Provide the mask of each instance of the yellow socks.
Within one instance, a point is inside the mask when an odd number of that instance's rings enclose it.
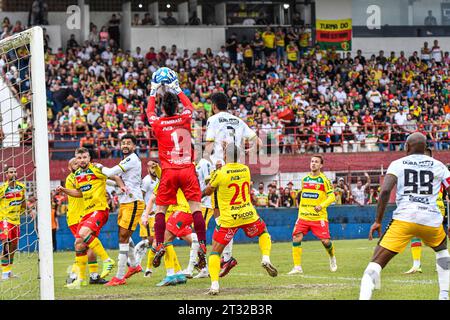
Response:
[[[259,236],[259,245],[261,252],[263,256],[270,256],[271,248],[271,239],[270,235],[266,232]]]
[[[88,260],[88,258],[87,254],[83,254],[85,255],[79,255],[75,257],[76,264],[78,268],[78,279],[83,280],[85,280],[86,276],[86,272]]]
[[[298,267],[301,266],[302,251],[301,242],[293,242],[292,245],[292,254],[294,265],[294,266]]]
[[[176,255],[175,251],[171,242],[165,244],[164,245],[166,252],[164,256],[164,262],[167,274],[169,276],[174,274],[175,263],[175,259],[174,258]]]
[[[148,269],[152,269],[152,262],[154,258],[155,254],[155,252],[152,246],[148,251],[147,264],[146,268]]]
[[[110,258],[99,239],[95,237],[88,245],[89,248],[103,261],[109,260]]]
[[[92,261],[94,262],[88,262],[88,266],[89,272],[92,276],[92,274],[97,274],[98,272],[98,265],[97,261]]]
[[[220,255],[216,252],[211,252],[210,256],[209,257],[208,265],[210,276],[212,282],[216,281],[216,283],[219,279],[220,267]]]

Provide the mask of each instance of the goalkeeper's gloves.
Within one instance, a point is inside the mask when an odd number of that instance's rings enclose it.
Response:
[[[166,86],[169,86],[167,87],[174,91],[177,95],[182,92],[182,89],[180,88],[179,81],[177,80],[175,80]]]
[[[161,85],[160,83],[151,82],[151,86],[150,95],[151,96],[155,97],[157,92],[157,91]]]

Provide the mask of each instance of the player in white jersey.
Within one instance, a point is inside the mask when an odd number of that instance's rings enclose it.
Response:
[[[205,158],[210,159],[213,166],[213,170],[215,170],[215,164],[220,160],[222,164],[224,160],[224,146],[232,142],[239,150],[244,150],[245,141],[249,141],[251,150],[256,145],[262,146],[262,141],[253,130],[251,130],[245,122],[239,118],[227,112],[228,104],[228,99],[226,95],[220,92],[211,95],[212,104],[212,108],[214,115],[209,118],[207,122],[206,135]],[[223,258],[221,262],[221,268],[220,277],[224,276],[238,263],[232,256],[232,249],[233,241],[232,239],[223,251]],[[216,220],[220,214],[217,203],[213,199],[212,203]],[[213,196],[215,198],[216,192]]]
[[[120,204],[118,217],[119,235],[119,246],[118,269],[116,276],[111,279],[105,286],[114,286],[126,284],[126,279],[130,277],[134,274],[142,271],[141,265],[137,264],[134,254],[134,244],[131,238],[132,234],[136,228],[145,206],[141,188],[142,180],[142,168],[141,161],[135,152],[136,148],[136,138],[130,134],[126,134],[121,139],[121,150],[124,158],[120,163],[112,168],[104,167],[100,165],[103,173],[107,176],[116,175],[120,176],[124,182],[128,190],[119,194],[119,202]],[[127,266],[127,259],[130,265],[127,272],[125,271]]]
[[[140,265],[143,257],[144,257],[147,251],[151,246],[153,242],[154,236],[154,217],[149,219],[148,223],[145,227],[139,220],[140,230],[139,234],[142,239],[135,247],[135,257],[138,264]],[[150,160],[147,164],[147,169],[148,173],[142,181],[141,189],[144,197],[144,201],[146,205],[149,203],[150,198],[159,182],[155,169],[158,167],[157,162]],[[150,261],[148,258],[146,269],[144,275],[145,277],[149,277],[152,273],[152,258]],[[157,205],[153,205],[152,212],[155,212],[156,206]]]
[[[450,256],[447,250],[446,234],[442,225],[443,218],[436,201],[442,184],[450,192],[450,173],[446,166],[437,160],[425,155],[426,145],[426,138],[423,134],[416,132],[407,137],[406,150],[407,156],[392,162],[387,171],[378,202],[376,219],[370,229],[369,240],[372,240],[375,230],[381,235],[381,224],[392,189],[397,185],[396,196],[397,209],[393,212],[393,217],[387,229],[382,236],[375,250],[371,261],[365,270],[361,281],[360,300],[371,300],[373,289],[380,289],[380,272],[394,256],[404,250],[413,237],[421,238],[425,244],[432,248],[436,253],[436,266],[440,291],[439,300],[448,300],[448,296],[450,277]]]

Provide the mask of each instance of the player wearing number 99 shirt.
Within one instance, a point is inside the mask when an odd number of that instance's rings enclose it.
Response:
[[[381,233],[381,224],[386,206],[393,188],[397,184],[396,201],[397,207],[393,214],[393,218],[387,229],[381,238],[375,250],[371,261],[364,272],[361,282],[360,300],[367,300],[371,298],[373,289],[380,289],[380,272],[394,256],[404,250],[413,237],[421,238],[425,244],[432,248],[436,253],[436,266],[440,291],[439,300],[448,300],[450,273],[449,267],[450,261],[450,256],[447,250],[446,234],[442,225],[443,218],[437,204],[437,198],[442,184],[450,192],[450,173],[443,163],[426,155],[426,137],[418,132],[412,134],[407,138],[406,145],[407,156],[392,162],[388,169],[380,194],[380,199],[378,203],[376,220],[370,228],[369,239],[372,239],[374,231]]]
[[[205,223],[201,211],[201,192],[192,158],[191,135],[191,124],[193,107],[189,99],[181,90],[177,79],[166,86],[177,94],[170,91],[165,92],[162,100],[165,116],[157,117],[155,113],[155,99],[160,84],[152,82],[150,96],[147,108],[147,115],[151,126],[158,143],[159,157],[162,169],[162,174],[156,199],[155,232],[157,251],[153,260],[153,266],[158,267],[165,252],[164,246],[165,216],[168,206],[177,204],[176,190],[181,189],[189,203],[194,223],[194,227],[198,237],[200,249],[198,251],[199,265],[202,269],[206,264],[206,236]],[[178,97],[184,107],[182,114],[177,114]]]

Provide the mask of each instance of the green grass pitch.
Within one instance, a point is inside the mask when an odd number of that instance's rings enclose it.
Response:
[[[238,261],[238,265],[225,277],[220,279],[221,291],[220,296],[212,297],[205,295],[210,283],[210,279],[190,279],[186,284],[159,288],[155,286],[164,276],[165,272],[163,264],[155,270],[152,278],[144,278],[143,273],[132,276],[125,286],[113,287],[106,287],[99,285],[91,285],[74,290],[64,288],[67,271],[74,258],[73,252],[62,252],[54,254],[55,286],[56,299],[96,300],[103,299],[160,299],[165,300],[182,299],[191,300],[219,299],[234,300],[259,299],[266,300],[288,299],[311,300],[354,300],[359,298],[360,279],[372,255],[376,241],[360,240],[335,240],[338,269],[336,273],[330,273],[327,253],[319,241],[307,241],[302,243],[303,251],[302,263],[304,275],[287,276],[292,267],[291,243],[273,243],[271,259],[279,272],[278,277],[272,279],[260,265],[261,256],[257,244],[234,244],[233,255]],[[412,263],[409,246],[403,253],[394,258],[382,273],[382,283],[381,290],[374,291],[373,300],[403,299],[410,300],[435,300],[438,296],[438,287],[434,252],[429,248],[423,246],[422,257],[422,274],[404,275],[403,273],[411,267]],[[187,246],[176,248],[182,267],[186,267],[189,251]],[[117,259],[117,251],[109,251],[112,258]],[[112,277],[117,269],[115,267],[108,279]],[[16,269],[26,267],[18,265]]]

